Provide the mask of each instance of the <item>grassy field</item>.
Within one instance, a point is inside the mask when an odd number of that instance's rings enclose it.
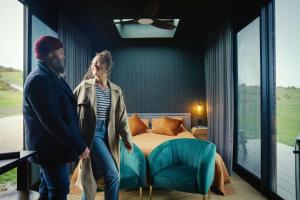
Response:
[[[260,138],[260,105],[260,88],[256,86],[248,86],[242,85],[238,87],[238,122],[239,130],[243,130],[247,138],[256,139]]]
[[[14,91],[4,91],[0,90],[0,118],[14,115],[18,115],[22,113],[22,92]]]
[[[8,68],[0,67],[0,118],[13,115],[20,114],[22,113],[22,96],[23,96],[22,92],[12,88],[9,84],[14,84],[20,86],[24,85],[23,84],[23,74],[21,71]]]
[[[292,146],[294,146],[295,142],[295,137],[300,134],[300,88],[290,87],[288,88],[278,87],[276,91],[277,95],[277,104],[276,108],[277,119],[276,124],[277,122],[277,141]]]
[[[276,91],[276,120],[277,142],[289,145],[294,147],[296,135],[300,135],[300,88],[290,87],[287,88],[283,87],[278,87]],[[238,106],[239,114],[239,129],[244,131],[247,138],[260,138],[260,97],[260,88],[256,86],[250,86],[240,85],[239,88],[239,97],[240,97]]]
[[[13,72],[0,72],[1,77],[0,78],[2,80],[6,82],[7,82],[18,85],[18,86],[22,86],[23,84],[23,73],[20,71],[15,71]]]
[[[16,178],[17,172],[17,168],[15,168],[1,175],[0,176],[0,184],[4,184],[8,182],[15,184],[16,184]]]

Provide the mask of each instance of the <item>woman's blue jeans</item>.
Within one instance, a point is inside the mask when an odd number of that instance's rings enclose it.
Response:
[[[108,137],[106,121],[102,120],[96,120],[96,128],[93,142],[90,155],[92,164],[93,172],[94,176],[96,180],[102,176],[104,177],[105,186],[104,191],[105,200],[118,200],[118,195],[120,180],[119,173],[113,158],[110,152],[108,141]],[[85,195],[83,194],[81,199],[85,200]]]

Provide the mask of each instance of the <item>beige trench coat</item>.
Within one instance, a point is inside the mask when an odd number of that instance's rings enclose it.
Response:
[[[121,88],[114,84],[108,81],[108,85],[111,90],[111,103],[109,116],[108,123],[108,132],[109,148],[114,160],[118,170],[120,170],[120,154],[119,143],[120,135],[122,138],[122,140],[132,143],[130,130],[128,123],[126,107],[125,105]],[[75,96],[77,99],[77,111],[79,116],[81,133],[87,144],[90,149],[93,141],[93,139],[95,130],[97,105],[95,89],[95,79],[90,79],[82,82],[78,85],[74,91]],[[81,174],[81,181],[87,200],[91,199],[92,200],[94,199],[96,191],[96,182],[93,177],[91,172],[92,172],[90,161],[90,159],[86,159],[81,161],[81,166],[78,174]]]

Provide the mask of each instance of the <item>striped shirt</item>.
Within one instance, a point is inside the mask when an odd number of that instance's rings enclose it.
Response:
[[[110,94],[111,93],[110,88],[104,89],[104,90],[100,88],[100,87],[96,85],[95,87],[96,91],[97,109],[97,111],[96,116],[97,120],[107,120],[109,115],[110,105],[111,101]]]

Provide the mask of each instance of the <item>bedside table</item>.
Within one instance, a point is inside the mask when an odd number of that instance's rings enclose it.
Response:
[[[192,133],[196,138],[204,140],[208,140],[208,127],[204,126],[195,126],[197,127],[193,127],[191,130]]]

